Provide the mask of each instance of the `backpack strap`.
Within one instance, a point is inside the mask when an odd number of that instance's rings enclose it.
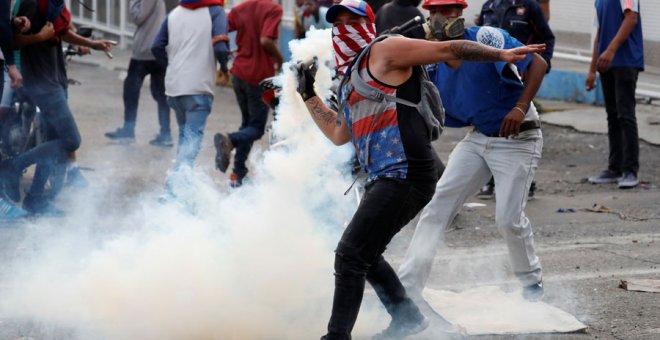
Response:
[[[348,89],[347,94],[354,90],[366,98],[378,102],[382,101],[383,92],[377,89],[376,92],[370,91],[366,95],[361,92],[362,90],[367,91],[367,88],[362,86],[359,84],[361,90],[359,92],[355,87],[355,83],[362,83],[370,88],[373,88],[369,85],[365,83],[359,73],[359,66],[362,60],[368,53],[373,45],[374,44],[385,39],[392,35],[382,35],[377,37],[366,46],[354,59],[349,66],[340,83],[338,89],[339,108],[338,113],[342,113],[348,101],[348,97],[344,97],[342,92],[344,87],[348,85]],[[357,72],[352,72],[357,64]],[[352,79],[355,75],[356,79]],[[380,100],[375,98],[381,98]],[[379,91],[381,95],[378,94]]]

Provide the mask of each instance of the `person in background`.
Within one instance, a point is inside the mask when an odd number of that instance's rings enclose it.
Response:
[[[333,27],[325,19],[325,15],[328,9],[328,7],[321,6],[318,0],[296,0],[296,7],[294,15],[294,37],[297,39],[305,38],[305,34],[312,26],[316,29],[325,29]]]
[[[241,127],[236,131],[228,134],[218,133],[214,136],[214,143],[216,150],[216,168],[224,173],[228,169],[232,150],[236,149],[233,168],[229,181],[229,185],[234,188],[241,186],[248,172],[246,162],[253,144],[263,136],[268,117],[269,107],[262,99],[263,91],[259,85],[263,79],[274,76],[276,72],[280,70],[283,60],[281,53],[276,43],[279,33],[279,27],[282,17],[282,6],[270,0],[246,0],[233,8],[229,14],[229,31],[237,31],[236,41],[238,51],[231,68],[233,87],[242,117]]]
[[[607,113],[609,148],[608,168],[596,176],[588,177],[589,182],[594,184],[617,183],[620,189],[634,188],[640,184],[637,175],[639,168],[639,142],[635,108],[636,104],[635,95],[639,71],[644,71],[644,52],[639,0],[595,0],[598,30],[594,41],[592,58],[586,82],[586,90],[595,89],[596,73],[599,73],[605,101],[605,108]]]
[[[22,75],[16,66],[14,56],[14,33],[24,33],[31,28],[31,21],[25,16],[10,17],[11,9],[11,0],[0,0],[0,69],[4,71],[6,66],[11,83],[11,87],[16,88],[22,86],[23,79]],[[4,78],[2,82],[0,86],[4,86]]]
[[[9,0],[0,0],[0,70],[3,70],[3,80],[0,84],[0,94],[2,94],[2,103],[0,106],[0,125],[8,118],[7,111],[9,105],[4,98],[10,97],[10,88],[22,86],[22,76],[15,65],[13,36],[15,31],[19,33],[25,33],[30,27],[30,20],[26,17],[10,17],[10,9],[11,5]],[[21,218],[27,216],[28,212],[14,204],[4,193],[4,185],[0,185],[0,220]]]
[[[21,68],[24,78],[24,85],[31,100],[41,109],[42,115],[48,127],[46,141],[27,151],[20,154],[0,167],[0,175],[5,183],[5,190],[9,197],[16,201],[20,200],[20,177],[23,170],[33,164],[38,164],[30,189],[23,202],[23,208],[34,215],[63,215],[62,211],[54,207],[50,202],[53,197],[44,192],[46,183],[54,167],[67,161],[68,156],[80,147],[81,139],[77,125],[68,105],[68,83],[62,46],[62,41],[102,51],[109,52],[116,43],[109,40],[96,40],[83,37],[70,29],[70,14],[63,0],[22,0],[16,15],[27,17],[31,23],[29,31],[14,36],[16,46],[21,48]]]
[[[211,111],[214,93],[216,62],[220,64],[221,69],[226,75],[229,49],[228,23],[222,0],[181,0],[180,5],[170,12],[161,25],[152,44],[151,50],[158,63],[167,67],[165,79],[165,90],[169,106],[175,111],[179,132],[175,161],[166,181],[165,192],[160,198],[161,202],[177,199],[174,182],[184,169],[192,168],[201,146],[207,118]]]
[[[380,10],[376,14],[376,19],[375,23],[378,36],[384,31],[400,25],[412,19],[417,16],[424,18],[424,16],[418,8],[420,4],[421,0],[392,0],[392,1],[382,6]],[[405,37],[420,39],[424,39],[425,35],[424,29],[420,25],[404,34]]]
[[[539,4],[539,6],[543,12],[546,22],[549,22],[550,18],[550,0],[537,0]]]
[[[129,7],[129,14],[136,27],[133,38],[132,53],[123,87],[124,115],[124,121],[123,126],[115,131],[104,133],[107,138],[115,140],[134,140],[138,106],[142,85],[146,76],[150,75],[150,83],[151,95],[157,103],[157,111],[160,130],[154,139],[149,142],[151,145],[169,147],[173,146],[170,127],[170,111],[165,93],[165,78],[166,66],[157,62],[151,51],[151,44],[166,14],[165,4],[163,0],[130,0]]]

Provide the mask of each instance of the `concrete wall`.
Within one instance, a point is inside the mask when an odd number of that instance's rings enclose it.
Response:
[[[591,39],[594,29],[594,19],[595,13],[594,0],[550,0],[551,17],[549,23],[557,38],[557,46],[587,50],[591,50]],[[640,0],[643,33],[645,41],[645,60],[647,66],[660,67],[660,0]],[[464,13],[465,18],[470,21],[478,14],[485,0],[468,0],[469,6]]]

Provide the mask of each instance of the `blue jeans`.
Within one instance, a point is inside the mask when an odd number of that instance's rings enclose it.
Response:
[[[254,141],[258,140],[263,136],[268,116],[269,108],[262,99],[262,89],[257,85],[251,85],[242,80],[237,77],[232,77],[233,87],[242,115],[242,122],[239,130],[228,135],[236,150],[234,159],[233,172],[240,177],[243,177],[249,172],[245,164],[248,157]]]
[[[192,167],[195,159],[200,149],[207,118],[211,110],[213,99],[212,95],[204,94],[202,95],[187,95],[172,97],[167,96],[167,104],[174,110],[179,128],[179,136],[176,159],[174,169],[178,169],[183,165]]]
[[[65,161],[69,153],[78,149],[81,142],[80,134],[74,118],[68,106],[66,89],[62,88],[48,93],[36,93],[29,91],[31,98],[40,109],[46,127],[46,141],[23,153],[14,158],[12,164],[16,170],[21,171],[33,164],[39,164],[29,193],[36,195],[43,193],[43,189],[54,164]]]
[[[158,117],[160,128],[160,134],[166,135],[170,135],[170,114],[165,91],[164,81],[166,68],[158,63],[154,60],[141,60],[131,59],[129,65],[127,76],[124,82],[123,97],[125,110],[124,115],[124,127],[134,130],[136,122],[140,91],[146,75],[151,75],[150,84],[151,92],[152,96],[158,105]]]

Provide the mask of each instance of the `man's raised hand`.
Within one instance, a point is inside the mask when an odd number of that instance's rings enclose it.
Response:
[[[517,47],[512,49],[503,50],[501,54],[501,60],[511,63],[521,61],[525,59],[528,54],[535,53],[540,53],[546,50],[546,44],[529,44],[531,45]]]
[[[297,91],[301,96],[304,102],[311,98],[317,95],[314,89],[315,78],[318,68],[318,60],[315,56],[311,62],[306,62],[300,61],[294,66],[294,70],[298,81]]]

